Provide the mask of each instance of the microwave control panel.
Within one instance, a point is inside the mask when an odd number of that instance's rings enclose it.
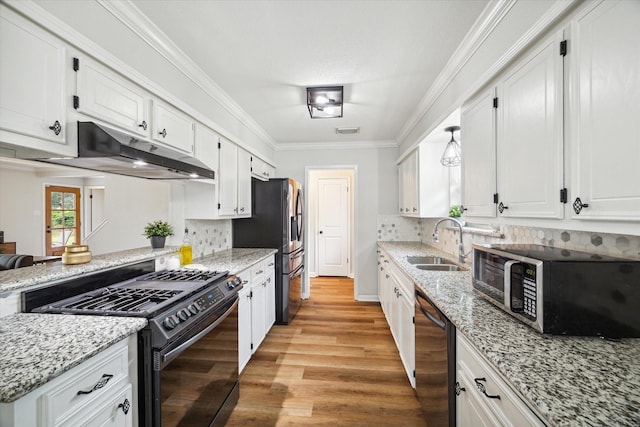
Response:
[[[537,316],[537,290],[536,269],[535,265],[525,264],[523,266],[523,291],[524,295],[523,302],[523,311],[525,315],[533,320],[535,320]]]

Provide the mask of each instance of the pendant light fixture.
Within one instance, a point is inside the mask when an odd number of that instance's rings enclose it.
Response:
[[[460,126],[451,126],[444,129],[447,132],[451,132],[451,140],[447,144],[444,152],[442,156],[440,161],[443,166],[448,167],[453,167],[461,165],[461,151],[459,145],[454,138],[454,132],[460,130]]]

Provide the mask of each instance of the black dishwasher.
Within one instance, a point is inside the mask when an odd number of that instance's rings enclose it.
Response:
[[[429,427],[440,427],[455,426],[455,394],[453,389],[455,382],[455,326],[435,306],[421,289],[415,286],[415,368],[416,392],[426,420]]]

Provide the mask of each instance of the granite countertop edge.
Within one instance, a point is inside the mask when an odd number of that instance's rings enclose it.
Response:
[[[111,346],[144,328],[147,324],[147,320],[142,318],[118,317],[82,316],[51,314],[18,313],[3,317],[0,327],[0,340],[4,343],[0,350],[0,403],[10,403],[15,401],[82,363]]]
[[[378,246],[387,252],[398,267],[421,288],[434,303],[453,323],[513,389],[550,425],[640,425],[640,339],[626,339],[611,342],[598,337],[578,337],[541,334],[502,311],[473,292],[470,271],[452,272],[422,271],[412,266],[405,258],[410,255],[435,255],[454,260],[454,256],[419,242],[378,242]]]

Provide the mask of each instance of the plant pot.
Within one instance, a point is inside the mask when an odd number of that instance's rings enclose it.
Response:
[[[150,237],[151,243],[151,245],[153,249],[157,249],[164,248],[165,244],[166,237],[162,236],[152,236]]]

